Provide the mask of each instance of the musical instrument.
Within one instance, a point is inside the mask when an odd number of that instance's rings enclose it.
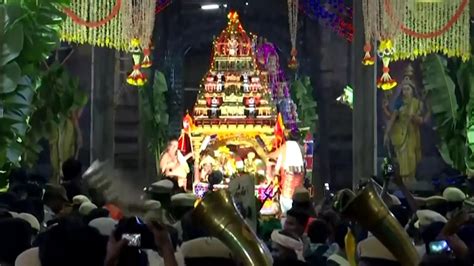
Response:
[[[366,187],[356,194],[347,188],[337,193],[335,207],[340,211],[342,215],[355,221],[371,232],[394,256],[399,261],[402,266],[413,266],[418,265],[420,258],[415,248],[408,235],[404,229],[391,213],[378,194],[373,184],[369,182]]]
[[[229,190],[218,190],[216,191],[208,192],[202,201],[200,201],[193,211],[192,216],[194,224],[198,224],[205,227],[211,235],[222,241],[232,252],[242,265],[249,266],[269,266],[273,265],[271,255],[265,244],[257,237],[255,233],[243,219],[236,207]]]

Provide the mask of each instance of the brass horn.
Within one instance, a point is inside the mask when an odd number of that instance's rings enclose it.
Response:
[[[193,222],[199,226],[203,226],[208,230],[210,234],[223,242],[231,251],[243,265],[250,266],[271,266],[273,263],[270,252],[266,246],[256,235],[242,217],[237,209],[229,191],[225,190],[209,192],[198,204],[193,211],[192,216]]]
[[[408,235],[381,199],[373,184],[370,181],[365,188],[356,194],[348,189],[343,190],[338,193],[336,203],[336,208],[340,211],[342,215],[357,222],[372,233],[394,256],[403,266],[413,266],[418,265],[420,258],[415,248]]]

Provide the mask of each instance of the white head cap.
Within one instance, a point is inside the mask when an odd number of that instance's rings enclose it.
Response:
[[[389,194],[390,197],[392,202],[392,205],[402,205],[400,200],[399,199],[399,198],[392,194]]]
[[[194,205],[197,199],[196,195],[192,193],[180,193],[176,194],[171,197],[171,201],[172,205],[178,206],[189,207],[194,207]]]
[[[32,228],[39,232],[40,228],[40,224],[37,218],[31,214],[29,213],[21,213],[17,215],[16,218],[19,218],[28,222]]]
[[[415,213],[418,219],[419,220],[414,223],[415,228],[422,228],[427,226],[435,222],[441,222],[446,223],[447,219],[442,215],[437,212],[430,210],[419,210]]]
[[[159,190],[171,192],[171,189],[172,191],[174,185],[172,184],[174,183],[169,180],[165,179],[166,180],[161,180],[152,184],[151,186]]]
[[[232,258],[231,252],[228,247],[223,244],[219,239],[215,238],[198,238],[188,241],[184,242],[181,247],[181,250],[183,254],[184,258],[201,258],[205,257],[218,258]]]
[[[156,210],[161,209],[161,205],[162,206],[160,202],[155,200],[148,200],[144,202],[144,205],[147,210]]]
[[[118,222],[111,218],[107,217],[100,217],[102,218],[97,218],[89,222],[89,226],[95,228],[99,231],[101,235],[106,236],[110,236],[115,229]]]
[[[41,263],[39,257],[39,249],[40,248],[36,247],[24,251],[16,258],[14,266],[41,266]]]
[[[81,204],[79,208],[79,213],[84,216],[89,214],[92,210],[97,209],[97,206],[91,202],[85,202]]]
[[[77,195],[75,196],[74,196],[72,200],[74,205],[80,205],[85,202],[91,202],[89,198],[83,195]]]
[[[465,200],[466,198],[466,197],[465,193],[460,190],[459,188],[453,187],[447,187],[443,192],[443,197],[449,202],[461,202]]]

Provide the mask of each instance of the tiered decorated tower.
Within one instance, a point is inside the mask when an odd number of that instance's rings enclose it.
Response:
[[[223,30],[219,37],[214,40],[211,67],[205,76],[199,93],[193,116],[197,126],[204,125],[226,124],[231,125],[243,124],[250,125],[274,125],[276,110],[268,87],[261,79],[260,72],[257,66],[255,52],[256,37],[247,34],[240,23],[237,12],[231,12],[228,16],[229,20],[227,28]]]
[[[200,196],[206,190],[209,175],[214,169],[222,172],[225,178],[222,186],[226,187],[229,182],[239,176],[249,174],[255,176],[260,188],[265,189],[273,179],[274,173],[269,155],[284,141],[284,127],[282,117],[278,115],[275,100],[269,87],[267,70],[262,68],[257,62],[256,55],[256,43],[257,37],[246,33],[239,21],[239,15],[235,12],[230,12],[228,16],[228,25],[214,41],[210,69],[204,76],[193,112],[184,118],[182,135],[180,139],[180,147],[186,147],[185,140],[190,139],[194,161],[194,192]],[[191,152],[182,150],[184,154]]]

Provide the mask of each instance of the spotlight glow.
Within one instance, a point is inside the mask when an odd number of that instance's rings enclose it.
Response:
[[[219,5],[217,4],[205,4],[207,5],[202,5],[201,8],[203,10],[212,10],[219,9]]]

